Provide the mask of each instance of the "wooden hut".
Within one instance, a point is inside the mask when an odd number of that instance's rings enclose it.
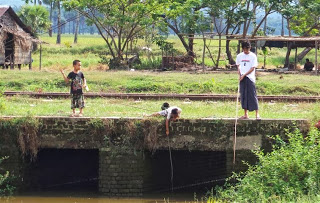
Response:
[[[14,11],[10,6],[0,6],[0,66],[8,69],[9,65],[12,70],[16,64],[20,70],[22,64],[28,64],[30,70],[32,67],[32,60],[31,55],[33,47],[33,42],[38,41],[34,37],[34,35],[26,25],[22,22]]]

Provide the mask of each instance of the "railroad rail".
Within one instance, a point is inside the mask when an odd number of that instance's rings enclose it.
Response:
[[[235,95],[211,94],[164,94],[128,93],[110,93],[88,92],[84,93],[85,97],[90,98],[108,98],[131,99],[180,99],[197,101],[210,100],[217,101],[222,100],[236,100],[237,96]],[[270,102],[274,101],[293,102],[315,102],[320,101],[320,96],[276,96],[278,95],[271,96],[259,95],[258,97],[259,101],[266,101]],[[63,97],[65,98],[70,96],[70,93],[52,92],[36,92],[14,91],[5,91],[3,95],[7,96],[24,95],[32,97],[41,98],[43,97],[48,98],[56,98]]]

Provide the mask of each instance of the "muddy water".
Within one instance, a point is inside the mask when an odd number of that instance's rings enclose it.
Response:
[[[193,194],[192,192],[184,193],[179,193],[173,194],[175,193],[153,194],[147,194],[141,198],[114,198],[98,196],[95,194],[86,192],[80,193],[73,193],[65,192],[67,193],[59,192],[43,192],[39,191],[39,193],[33,192],[31,195],[30,193],[19,196],[12,197],[4,199],[0,199],[0,203],[195,203]]]
[[[83,198],[71,197],[28,197],[21,196],[17,197],[13,197],[6,199],[0,199],[0,203],[164,203],[168,202],[173,203],[192,203],[195,201],[189,200],[183,200],[179,198],[178,199],[172,198],[151,198],[153,199],[145,198],[141,199],[137,198],[122,198],[118,199],[110,198],[87,198],[81,197]]]

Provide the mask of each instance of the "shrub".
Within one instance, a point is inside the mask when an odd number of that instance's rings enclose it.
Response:
[[[320,134],[318,130],[312,129],[305,138],[298,130],[292,133],[287,133],[288,138],[288,142],[284,141],[277,136],[274,137],[276,143],[272,152],[265,155],[261,149],[254,152],[257,156],[259,160],[259,164],[250,167],[244,174],[234,174],[229,180],[226,185],[226,189],[218,188],[217,191],[218,198],[228,201],[243,202],[272,202],[279,201],[284,202],[293,201],[295,202],[302,198],[307,197],[312,199],[316,198],[320,190],[320,153],[319,136]],[[234,185],[230,180],[237,180]]]
[[[4,196],[8,196],[12,195],[15,188],[10,184],[12,180],[12,176],[11,178],[9,171],[7,171],[3,174],[0,174],[0,197]],[[3,160],[8,159],[8,157],[2,157],[4,158],[0,158],[0,166]]]
[[[161,62],[162,64],[161,58],[157,58],[153,60],[149,59],[146,59],[141,61],[141,64],[137,64],[133,65],[133,68],[139,70],[148,70],[157,69],[161,67]]]

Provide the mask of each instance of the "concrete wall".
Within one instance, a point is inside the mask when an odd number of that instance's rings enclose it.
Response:
[[[257,158],[249,151],[253,149],[257,146],[267,150],[271,150],[271,144],[267,135],[285,135],[285,129],[296,126],[305,133],[309,130],[309,122],[305,120],[264,120],[260,121],[252,120],[240,120],[237,127],[236,164],[233,164],[234,119],[182,119],[176,122],[170,124],[170,132],[169,141],[165,133],[164,120],[158,120],[150,121],[137,118],[126,119],[122,118],[80,118],[58,117],[38,117],[41,124],[38,130],[39,148],[74,149],[99,149],[99,191],[106,195],[115,196],[140,196],[152,185],[151,181],[153,176],[151,162],[152,157],[143,158],[143,150],[153,152],[157,150],[168,150],[169,144],[172,150],[197,151],[213,151],[226,152],[226,161],[224,162],[227,176],[233,171],[238,171],[245,170],[246,166],[242,164],[242,160],[251,163],[255,163]],[[7,155],[12,157],[5,162],[5,169],[12,171],[23,183],[24,165],[25,160],[21,159],[17,143],[14,139],[0,140],[0,156]],[[9,116],[4,119],[14,119]],[[4,122],[3,118],[0,122]]]
[[[112,154],[111,150],[105,149],[101,149],[99,153],[99,190],[103,193],[112,196],[119,196],[123,197],[130,196],[142,196],[143,192],[144,182],[145,166],[144,168],[145,163],[141,152],[137,154],[128,153],[122,152],[124,153]]]

